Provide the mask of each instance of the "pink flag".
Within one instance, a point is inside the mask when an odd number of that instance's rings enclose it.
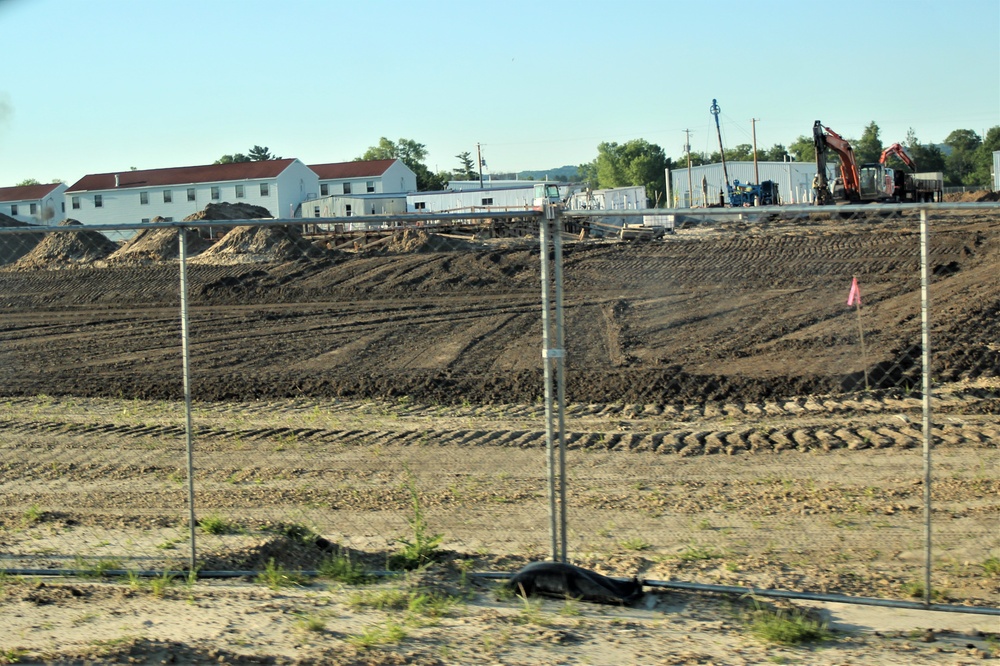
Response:
[[[859,308],[861,304],[861,298],[859,286],[856,277],[853,277],[847,305],[850,306],[857,305]]]

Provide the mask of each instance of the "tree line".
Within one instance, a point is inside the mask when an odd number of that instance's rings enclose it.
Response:
[[[657,207],[665,198],[665,169],[683,169],[688,167],[688,154],[669,159],[662,147],[641,138],[622,143],[602,142],[597,147],[597,156],[591,161],[578,166],[576,181],[595,189],[644,185],[650,201]],[[992,183],[992,152],[1000,149],[1000,126],[993,126],[982,137],[970,129],[956,129],[947,136],[942,144],[927,144],[920,141],[912,127],[901,144],[921,172],[944,172],[945,186],[962,186],[989,189]],[[399,159],[415,173],[418,191],[444,190],[449,180],[477,180],[482,166],[467,151],[457,154],[458,166],[449,171],[433,171],[425,164],[427,147],[412,139],[401,138],[395,141],[382,137],[354,160]],[[787,146],[779,144],[757,151],[757,160],[811,162],[816,159],[813,136],[801,135]],[[864,129],[858,140],[849,139],[859,164],[877,162],[885,148],[878,124],[873,120]],[[223,155],[215,164],[281,159],[264,146],[254,145],[248,152]],[[726,161],[749,161],[753,159],[753,145],[742,143],[725,150]],[[716,151],[711,153],[690,153],[690,166],[721,162],[721,154]],[[887,165],[896,168],[906,168],[897,157],[891,155]],[[39,184],[36,179],[26,179],[16,185]]]

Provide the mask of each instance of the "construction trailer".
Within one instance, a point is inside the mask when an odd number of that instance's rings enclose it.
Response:
[[[495,211],[502,212],[508,211],[529,210],[540,204],[540,199],[550,202],[557,202],[562,200],[565,187],[553,182],[534,182],[530,184],[501,188],[483,188],[419,192],[407,194],[407,212],[419,214]]]

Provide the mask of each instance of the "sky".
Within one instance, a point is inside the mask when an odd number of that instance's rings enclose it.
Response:
[[[0,0],[0,188],[28,179],[73,182],[90,173],[209,164],[222,156],[266,145],[273,154],[311,164],[352,160],[383,137],[412,139],[427,146],[426,165],[435,171],[457,168],[459,153],[481,151],[489,172],[512,172],[581,164],[596,158],[598,143],[643,139],[661,146],[669,157],[681,157],[688,129],[692,152],[713,152],[719,147],[710,105],[718,99],[724,147],[752,142],[752,118],[760,150],[810,135],[815,119],[849,139],[859,138],[867,123],[877,122],[884,145],[903,141],[912,127],[921,143],[941,142],[955,128],[979,132],[1000,124],[1000,0],[843,0],[839,2],[623,0],[463,0]]]

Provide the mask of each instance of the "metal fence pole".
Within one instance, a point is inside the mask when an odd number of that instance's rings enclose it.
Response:
[[[540,246],[542,306],[543,344],[542,348],[546,434],[546,450],[551,556],[552,561],[559,561],[556,511],[554,440],[554,413],[553,404],[551,351],[552,333],[549,264],[549,239],[550,233],[548,221],[543,217],[539,220],[540,228]]]
[[[193,574],[196,570],[196,524],[194,496],[193,435],[192,426],[190,376],[189,333],[187,293],[187,256],[186,229],[179,226],[180,305],[181,315],[182,362],[183,385],[185,404],[185,419],[189,520],[190,544],[190,570]]]
[[[556,336],[559,353],[556,359],[557,404],[559,460],[558,466],[560,515],[560,538],[561,542],[560,561],[567,562],[567,500],[566,477],[565,420],[565,340],[561,231],[562,225],[558,210],[554,210],[553,235],[553,258],[556,301],[555,311]]]
[[[927,209],[920,209],[921,322],[922,336],[921,340],[922,352],[923,441],[925,550],[924,593],[924,604],[929,607],[931,603],[932,535],[931,458],[932,440],[931,407],[931,376],[929,287],[930,283],[929,266],[929,243]]]

